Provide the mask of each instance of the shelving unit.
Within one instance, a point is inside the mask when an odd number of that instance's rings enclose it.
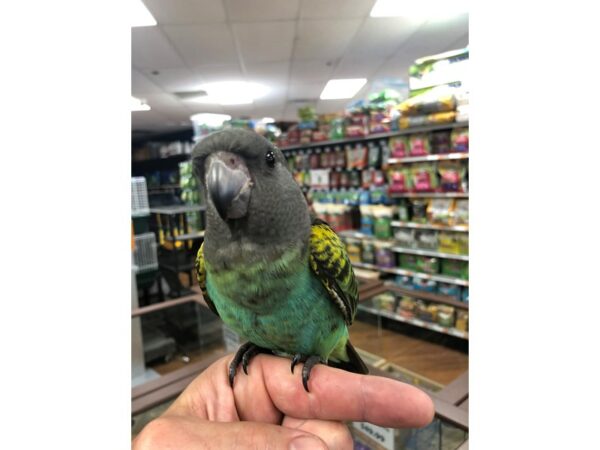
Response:
[[[388,244],[392,244],[391,250],[398,253],[404,253],[435,257],[468,261],[468,255],[455,254],[451,253],[444,253],[436,251],[414,248],[407,248],[395,245],[396,241],[393,239],[379,239],[373,236],[367,235],[366,234],[354,231],[343,231],[338,233],[340,236],[363,240],[364,240],[387,245]]]
[[[425,229],[443,231],[468,232],[468,226],[466,225],[451,226],[435,224],[425,224],[412,222],[396,221],[392,221],[391,224],[392,227],[404,228]]]
[[[429,193],[394,193],[390,194],[390,198],[469,198],[469,193],[451,192],[431,192]]]
[[[464,286],[468,286],[469,284],[468,280],[435,274],[430,274],[397,268],[388,268],[366,263],[352,263],[355,267],[383,272],[397,275],[414,276],[419,278]]]
[[[431,162],[449,160],[461,160],[470,158],[468,153],[451,153],[447,154],[441,154],[421,156],[414,157],[396,158],[388,158],[388,164],[392,165],[393,164],[411,163],[424,162]]]
[[[468,340],[468,332],[452,328],[444,327],[438,324],[428,322],[418,319],[405,317],[395,313],[388,311],[370,307],[359,303],[358,309],[366,312],[384,317],[401,322],[428,329],[438,332],[448,334],[460,338]]]
[[[373,134],[364,136],[333,140],[300,144],[281,148],[284,152],[296,150],[301,150],[322,147],[348,144],[373,140],[386,139],[399,136],[445,130],[457,128],[468,127],[468,122],[453,122],[444,124],[413,127],[387,133]]]

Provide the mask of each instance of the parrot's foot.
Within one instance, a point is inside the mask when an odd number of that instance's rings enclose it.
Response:
[[[302,372],[302,382],[305,390],[309,393],[308,385],[308,381],[310,377],[310,373],[313,367],[317,364],[323,362],[320,356],[313,355],[309,357],[300,354],[296,354],[293,358],[291,365],[291,371],[293,374],[295,365],[299,362],[303,362],[304,366]]]
[[[252,342],[247,342],[240,347],[236,353],[229,367],[229,382],[231,387],[233,387],[234,378],[238,367],[241,363],[245,374],[248,374],[247,368],[251,358],[260,353],[267,353],[272,354],[271,350],[263,348],[251,343]]]

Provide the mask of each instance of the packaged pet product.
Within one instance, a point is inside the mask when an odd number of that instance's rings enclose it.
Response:
[[[442,259],[441,270],[441,274],[462,279],[468,279],[468,262],[459,260],[449,259]]]
[[[391,156],[391,152],[387,141],[383,139],[379,141],[379,147],[381,151],[381,166],[380,164],[381,169],[385,170],[388,168],[389,164],[389,160]]]
[[[438,251],[443,253],[456,254],[460,254],[459,234],[465,234],[463,233],[447,232],[443,231],[438,234]]]
[[[464,310],[458,310],[456,314],[456,321],[454,327],[459,330],[466,332],[468,331],[468,311]]]
[[[466,303],[470,302],[469,301],[469,288],[467,287],[463,287],[461,295],[461,300]]]
[[[376,264],[375,249],[374,245],[372,241],[362,240],[362,247],[361,254],[362,262],[368,264]]]
[[[413,289],[427,292],[431,292],[433,293],[437,292],[437,281],[430,280],[417,276],[413,276]]]
[[[440,261],[437,257],[421,256],[416,257],[417,265],[417,271],[425,273],[434,274],[439,273],[440,265]]]
[[[414,192],[432,192],[437,189],[438,185],[437,173],[433,165],[429,164],[414,164],[411,169],[411,175],[412,187]]]
[[[391,152],[391,158],[403,158],[409,156],[409,145],[407,137],[403,136],[399,136],[390,138],[389,145]]]
[[[459,254],[464,255],[468,255],[469,253],[469,235],[466,233],[461,233],[456,236],[458,244],[458,248]]]
[[[427,213],[430,223],[447,225],[451,224],[453,210],[454,208],[454,199],[437,198],[435,199],[431,199],[429,203]]]
[[[455,205],[453,217],[454,221],[453,220],[454,225],[468,225],[469,209],[469,199],[457,199]]]
[[[389,190],[390,194],[405,193],[411,191],[411,173],[409,168],[405,167],[394,167],[388,170]]]
[[[394,238],[398,246],[405,248],[415,248],[416,246],[415,230],[408,228],[395,228],[394,233]]]
[[[432,154],[446,154],[451,152],[452,147],[450,133],[449,131],[437,131],[431,133],[430,142],[431,150]]]
[[[339,169],[343,169],[346,168],[346,153],[342,148],[340,145],[334,147],[334,153],[335,157],[334,159],[335,161],[334,166]]]
[[[355,147],[354,153],[353,168],[361,170],[367,167],[368,163],[368,150],[365,145],[361,143],[357,143]]]
[[[417,229],[415,232],[415,239],[416,247],[421,249],[437,251],[439,246],[438,239],[438,233],[436,230],[432,230]]]
[[[374,170],[372,174],[372,181],[374,186],[380,187],[385,185],[386,183],[386,179],[383,171],[381,170]]]
[[[454,319],[455,315],[455,308],[451,306],[445,305],[439,305],[437,319],[437,323],[442,326],[450,328],[454,327],[455,321]]]
[[[379,241],[374,242],[375,251],[375,255],[376,265],[380,267],[386,268],[390,268],[395,267],[395,255],[391,248],[391,244]]]
[[[428,304],[421,300],[416,300],[416,317],[424,321],[432,323],[436,321],[438,313],[438,306],[434,304]]]
[[[394,294],[391,292],[385,292],[373,297],[372,301],[375,307],[381,310],[392,312],[395,312],[396,299]]]
[[[398,264],[400,268],[413,271],[419,271],[418,262],[419,257],[416,255],[404,253],[398,253]]]
[[[410,221],[410,208],[408,203],[406,199],[400,199],[400,200],[397,204],[397,213],[399,221],[406,222]]]
[[[392,236],[392,232],[391,223],[393,216],[393,208],[387,206],[380,205],[372,207],[372,211],[374,218],[375,223],[374,226],[375,236],[380,239],[390,239]]]
[[[348,256],[349,260],[353,263],[361,263],[361,242],[359,239],[349,238],[345,238],[346,249]]]
[[[372,205],[367,205],[363,204],[359,206],[361,218],[361,223],[360,232],[367,235],[374,235],[374,219],[372,211]]]
[[[455,298],[456,300],[460,300],[461,291],[460,290],[460,286],[452,283],[448,283],[438,282],[438,293],[440,294],[449,296]]]
[[[421,224],[427,223],[428,217],[427,219],[427,215],[428,199],[410,199],[410,205],[411,221],[417,223],[423,223]]]
[[[379,168],[381,165],[381,149],[376,143],[372,141],[368,143],[368,167],[375,169]]]
[[[397,313],[403,317],[407,318],[411,318],[415,317],[416,302],[413,298],[406,296],[402,296],[398,304]]]
[[[361,172],[361,186],[363,189],[367,189],[371,186],[373,179],[373,169],[366,169],[362,171]]]
[[[453,130],[451,134],[452,150],[455,152],[469,152],[469,133],[468,128],[458,128]]]
[[[409,138],[409,144],[410,148],[409,152],[410,156],[416,157],[417,156],[423,156],[431,154],[430,144],[427,134],[412,134]]]
[[[412,279],[410,276],[402,275],[396,275],[394,278],[394,283],[399,287],[405,289],[413,289],[413,284]]]
[[[456,90],[447,86],[439,86],[429,89],[424,89],[421,94],[415,95],[400,103],[397,107],[403,116],[414,116],[425,115],[440,112],[455,111],[456,107],[456,99],[454,95]]]
[[[441,161],[438,166],[438,171],[440,175],[440,184],[442,192],[458,192],[463,190],[462,182],[466,171],[466,165],[458,161]]]

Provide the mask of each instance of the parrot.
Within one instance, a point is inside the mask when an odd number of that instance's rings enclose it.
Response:
[[[328,224],[313,214],[300,187],[293,178],[282,151],[256,132],[239,128],[230,128],[211,133],[196,144],[192,152],[193,171],[206,195],[206,222],[204,238],[195,259],[195,269],[200,290],[208,307],[246,342],[238,348],[228,368],[229,383],[232,388],[237,370],[241,363],[245,375],[251,358],[260,353],[267,353],[291,359],[291,373],[298,362],[303,362],[302,381],[304,389],[309,392],[310,371],[318,363],[361,374],[368,374],[368,368],[350,342],[348,329],[355,317],[358,299],[358,286],[344,244]]]

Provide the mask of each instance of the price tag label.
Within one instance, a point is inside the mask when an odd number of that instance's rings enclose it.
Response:
[[[378,444],[383,448],[390,450],[394,450],[394,429],[390,428],[382,427],[365,422],[353,422],[353,427],[360,432]]]
[[[418,319],[413,319],[412,323],[413,322],[416,325],[423,327],[425,324],[424,322]]]
[[[437,324],[434,324],[430,327],[434,330],[440,332],[446,332],[446,329],[441,326]]]

